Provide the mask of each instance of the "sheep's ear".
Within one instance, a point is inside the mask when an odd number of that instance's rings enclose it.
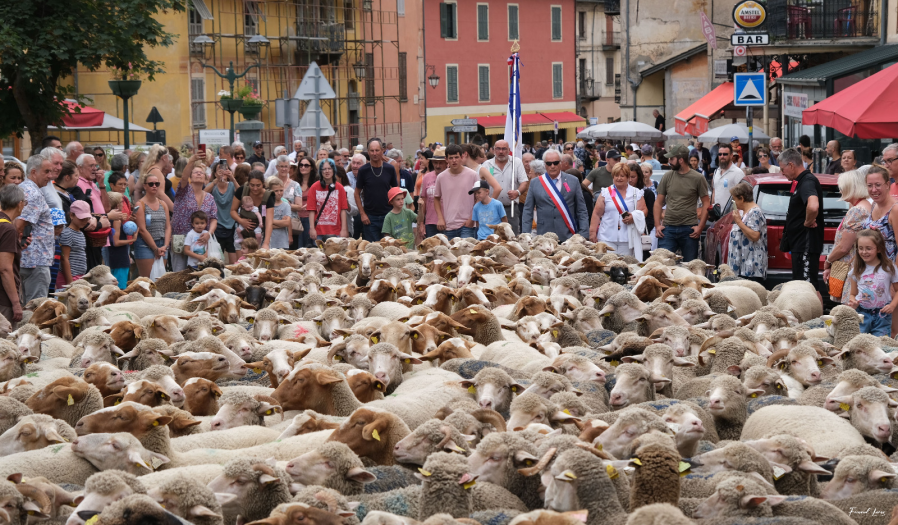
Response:
[[[139,452],[135,451],[130,452],[128,457],[129,461],[139,467],[144,468],[151,472],[154,470],[153,467],[146,463],[142,457]]]
[[[399,353],[400,360],[406,364],[423,364],[423,361],[411,355],[403,353]]]
[[[748,509],[755,508],[759,506],[768,500],[769,496],[759,496],[747,495],[742,497],[740,503],[740,507],[744,509]]]
[[[674,366],[683,367],[692,367],[696,366],[696,363],[690,361],[683,358],[678,357],[674,357],[673,362],[674,360]]]
[[[726,368],[727,375],[728,374],[736,377],[740,377],[743,371],[739,365],[732,365]]]
[[[283,411],[281,406],[272,404],[267,402],[261,402],[257,410],[258,415],[263,416],[267,416],[272,415],[276,413],[282,413]]]
[[[347,472],[346,477],[347,479],[365,484],[374,482],[377,479],[375,475],[362,468],[358,467],[353,467]]]
[[[217,514],[207,507],[202,505],[195,505],[188,510],[188,518],[203,518],[222,519],[221,515]]]
[[[621,361],[625,363],[640,363],[644,362],[645,358],[645,356],[640,354],[641,355],[636,355],[621,357]]]
[[[897,476],[893,473],[891,473],[880,470],[871,470],[868,475],[871,485],[875,487],[880,483],[885,484],[891,487],[891,482]]]
[[[796,470],[801,471],[806,473],[822,475],[828,475],[832,473],[830,472],[810,460],[805,460],[797,465]],[[895,476],[893,473],[891,477]]]
[[[222,506],[229,504],[238,498],[235,494],[227,493],[219,493],[214,493],[217,500]]]

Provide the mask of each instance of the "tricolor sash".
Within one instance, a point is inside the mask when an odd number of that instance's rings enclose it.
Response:
[[[576,233],[578,228],[575,217],[570,212],[564,199],[548,174],[544,174],[539,177],[540,181],[550,199],[555,205],[562,217],[566,225],[572,234]]]
[[[616,187],[612,185],[610,188],[609,193],[612,201],[616,207],[620,215],[623,215],[624,213],[629,211],[624,198]],[[617,198],[614,198],[616,194]]]

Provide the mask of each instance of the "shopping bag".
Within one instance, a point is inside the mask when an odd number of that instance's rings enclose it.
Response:
[[[163,258],[155,258],[151,271],[150,276],[151,281],[155,282],[155,281],[166,273],[165,264]]]
[[[214,235],[209,238],[207,245],[207,258],[214,258],[223,261],[223,252],[221,246]]]

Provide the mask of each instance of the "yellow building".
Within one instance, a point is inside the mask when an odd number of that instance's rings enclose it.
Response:
[[[275,124],[275,99],[293,96],[312,60],[317,62],[338,97],[320,102],[336,133],[332,143],[347,148],[375,135],[391,141],[398,147],[413,152],[422,136],[423,107],[418,96],[423,87],[423,53],[419,52],[420,0],[190,0],[187,12],[161,14],[159,20],[167,31],[176,35],[174,44],[167,48],[146,48],[148,58],[164,62],[164,73],[156,75],[154,82],[144,81],[138,94],[129,101],[130,122],[153,129],[145,120],[154,106],[165,120],[157,128],[166,132],[166,144],[177,146],[185,142],[198,143],[199,130],[230,129],[229,114],[218,105],[219,91],[229,89],[228,83],[203,64],[214,66],[223,74],[231,61],[238,75],[251,65],[260,64],[235,82],[235,90],[250,83],[266,105],[256,119],[263,122],[262,140],[266,143],[266,155],[270,155],[274,145],[285,144],[284,130]],[[107,82],[113,78],[108,70],[91,72],[81,68],[66,80],[75,85],[77,92],[92,101],[90,105],[122,118],[122,100],[113,95]],[[79,139],[85,146],[95,144],[124,144],[122,133],[81,132]],[[131,144],[145,144],[146,133],[132,133]],[[76,132],[59,130],[64,142],[76,138]],[[249,41],[257,34],[268,41],[259,45]],[[206,44],[196,43],[197,37],[204,37]],[[235,114],[235,122],[244,118]]]

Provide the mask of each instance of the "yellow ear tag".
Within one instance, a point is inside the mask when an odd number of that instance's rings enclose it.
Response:
[[[850,407],[851,408],[847,403],[840,403],[840,408],[845,411],[850,411]]]
[[[153,424],[154,428],[155,426],[159,426],[159,424],[158,419],[157,421],[154,421]]]
[[[564,409],[562,412],[568,415],[571,415],[570,411],[568,409]]]
[[[405,359],[404,362],[406,364],[410,364],[410,359]]]
[[[601,443],[596,443],[596,445],[595,446],[597,450],[603,450],[603,447]]]
[[[459,445],[452,444],[451,448],[452,450],[457,452],[464,453],[466,452],[466,450],[458,446]]]
[[[712,348],[707,351],[709,353],[707,354],[712,354],[712,355],[716,354],[716,349]]]
[[[832,320],[824,320],[825,326],[831,326],[832,324]]]
[[[321,326],[322,322],[320,321],[316,321],[316,325]]]
[[[160,397],[163,399],[167,399],[167,396],[164,394],[160,394]]]
[[[431,476],[432,474],[431,472],[427,471],[422,468],[420,468],[418,469],[421,474],[427,477]]]
[[[423,300],[422,299],[418,299],[417,302],[418,305],[423,304]]]
[[[776,389],[782,389],[782,385],[778,384],[776,385]]]
[[[257,367],[252,369],[254,373],[258,373],[257,374],[262,372],[262,369]]]
[[[467,490],[474,486],[477,483],[474,481],[473,481],[463,484],[463,489]]]
[[[355,264],[351,264],[350,267],[351,269],[355,269],[356,267],[356,265]]]
[[[617,367],[619,365],[619,361],[614,360],[610,362],[610,365],[613,367]]]
[[[572,479],[578,479],[576,475],[571,472],[567,471],[564,474],[567,478]]]
[[[380,441],[380,439],[378,431],[375,428],[372,432],[372,438],[378,441]]]
[[[379,390],[382,389],[382,384],[380,383],[375,383],[375,388]]]
[[[68,394],[67,405],[69,405],[70,406],[75,404],[74,400],[71,394],[69,396]]]
[[[681,461],[680,461],[678,466],[678,470],[680,473],[684,473],[690,470],[691,466],[691,464],[687,462]]]
[[[552,336],[557,339],[559,331],[557,330],[552,330]]]
[[[252,318],[248,318],[247,320],[249,324],[254,324],[254,319]]]
[[[604,314],[604,317],[609,317],[611,316],[611,312],[608,312]]]
[[[758,394],[757,393],[753,393],[749,396],[752,398],[757,398],[758,396]]]
[[[469,386],[467,390],[469,393],[474,394],[476,393],[476,388],[473,386]]]
[[[30,358],[26,358],[23,362],[26,364],[30,364],[31,363],[31,359]]]
[[[470,309],[470,313],[472,314],[476,314],[477,313],[475,309]]]
[[[271,411],[270,409],[265,412],[266,415],[271,415],[272,413],[272,409]]]
[[[511,389],[512,392],[517,392],[517,388],[516,386],[512,386]]]
[[[99,514],[97,514],[90,518],[85,524],[86,525],[95,525],[96,523],[99,519]]]
[[[114,403],[114,407],[115,406],[121,403],[121,399],[119,399]]]
[[[634,458],[630,460],[633,463],[637,465],[642,466],[642,463],[640,459],[638,458]]]
[[[413,339],[417,339],[418,338],[418,334],[417,333],[413,333],[412,336]]]
[[[609,464],[607,465],[606,466],[606,472],[610,480],[611,479],[615,479],[619,476],[619,472],[617,470],[613,465]]]
[[[378,337],[376,336],[372,336],[371,339],[372,342],[376,344],[378,343]]]
[[[342,357],[338,355],[335,355],[334,358],[334,360],[338,361],[342,360]]]
[[[778,480],[783,477],[784,474],[786,473],[785,470],[779,467],[774,467],[773,470],[773,475],[775,480]]]

